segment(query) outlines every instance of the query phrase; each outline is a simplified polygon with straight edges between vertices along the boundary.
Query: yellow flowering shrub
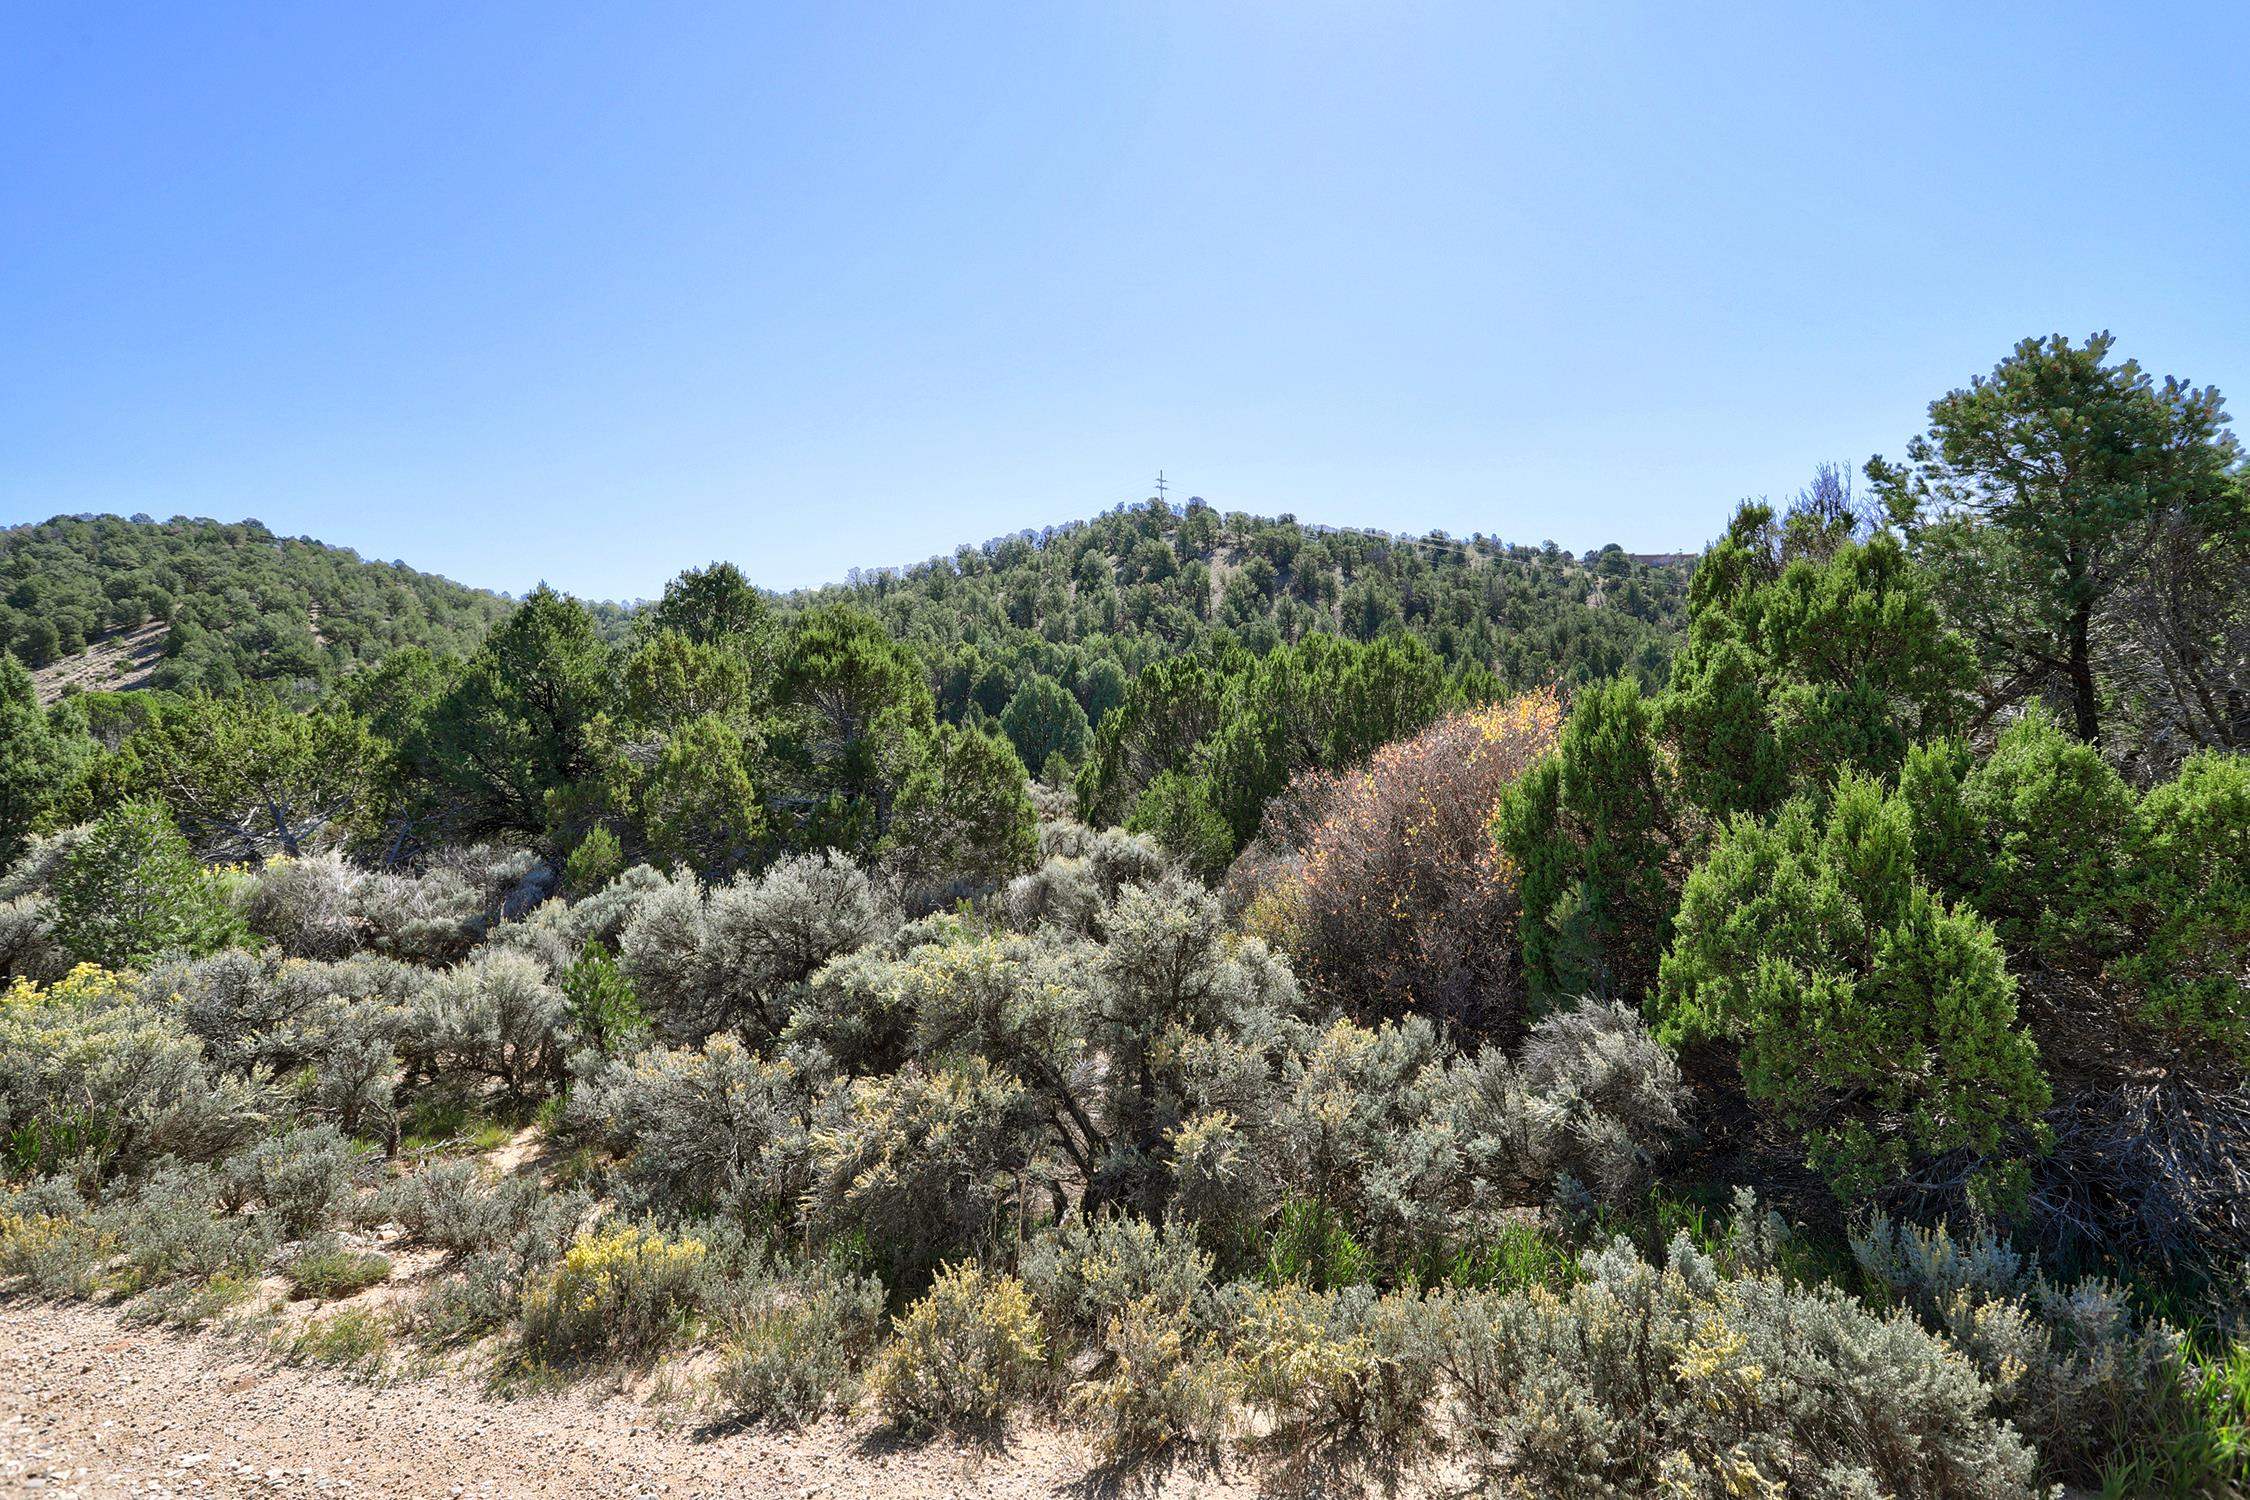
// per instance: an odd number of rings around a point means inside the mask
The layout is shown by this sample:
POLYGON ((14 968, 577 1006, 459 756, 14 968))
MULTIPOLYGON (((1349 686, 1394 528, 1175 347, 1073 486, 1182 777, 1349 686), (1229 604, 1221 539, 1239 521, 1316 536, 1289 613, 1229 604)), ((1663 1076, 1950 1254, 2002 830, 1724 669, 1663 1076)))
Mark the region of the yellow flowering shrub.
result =
POLYGON ((1041 1372, 1044 1343, 1042 1323, 1023 1284, 1013 1276, 989 1274, 972 1261, 941 1270, 927 1294, 895 1321, 892 1341, 878 1354, 868 1380, 882 1411, 892 1420, 912 1430, 992 1424, 1002 1419, 1009 1401, 1030 1387, 1041 1372))
POLYGON ((637 1225, 624 1224, 590 1230, 574 1243, 556 1266, 526 1289, 523 1302, 523 1336, 530 1349, 552 1358, 582 1358, 606 1353, 651 1354, 675 1337, 703 1304, 709 1281, 708 1248, 701 1239, 674 1238, 637 1225))
POLYGON ((214 1072, 205 1066, 201 1041, 186 1031, 174 1011, 137 1000, 134 975, 83 963, 57 982, 44 987, 19 978, 0 991, 0 1167, 19 1177, 64 1171, 89 1179, 138 1169, 167 1155, 186 1161, 215 1161, 256 1135, 273 1103, 261 1081, 214 1072))
POLYGON ((131 972, 111 971, 91 962, 76 965, 64 978, 44 987, 27 978, 16 977, 0 995, 0 1013, 13 1017, 45 1010, 65 1014, 133 1000, 134 992, 131 972))
POLYGON ((1229 1367, 1208 1336, 1196 1334, 1184 1309, 1168 1298, 1152 1293, 1126 1303, 1108 1321, 1101 1343, 1109 1359, 1098 1373, 1073 1385, 1066 1404, 1072 1415, 1092 1426, 1097 1447, 1106 1457, 1121 1458, 1180 1442, 1212 1442, 1223 1435, 1233 1399, 1229 1367))
POLYGON ((117 1250, 114 1234, 81 1216, 0 1210, 0 1279, 19 1279, 24 1289, 43 1297, 70 1298, 88 1296, 96 1289, 102 1268, 117 1250))

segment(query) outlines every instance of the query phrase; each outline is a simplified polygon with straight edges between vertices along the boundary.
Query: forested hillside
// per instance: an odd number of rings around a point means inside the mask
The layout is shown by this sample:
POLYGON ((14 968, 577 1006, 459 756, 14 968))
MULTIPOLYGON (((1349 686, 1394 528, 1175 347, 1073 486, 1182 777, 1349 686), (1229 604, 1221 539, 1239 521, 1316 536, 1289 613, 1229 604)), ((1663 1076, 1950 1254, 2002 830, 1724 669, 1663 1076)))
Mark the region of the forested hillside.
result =
POLYGON ((1364 643, 1392 635, 1420 641, 1446 666, 1485 668, 1504 687, 1596 681, 1624 672, 1651 684, 1660 678, 1682 621, 1687 567, 1637 562, 1613 545, 1580 558, 1554 547, 1511 546, 1490 538, 1406 537, 1220 512, 1198 499, 1180 508, 1150 501, 1082 522, 1004 537, 911 567, 856 573, 846 584, 792 596, 797 605, 848 603, 871 612, 931 664, 941 714, 1001 719, 1013 699, 1048 678, 1068 689, 1094 724, 1123 697, 1125 683, 1153 662, 1194 651, 1217 657, 1237 647, 1257 656, 1321 633, 1364 643))
POLYGON ((461 651, 407 645, 314 686, 39 703, 20 663, 0 665, 0 1293, 108 1300, 149 1321, 259 1333, 282 1357, 378 1375, 436 1363, 516 1388, 640 1368, 710 1415, 783 1427, 856 1412, 898 1444, 1036 1415, 1083 1429, 1118 1473, 1221 1452, 1338 1490, 1416 1482, 1520 1495, 1930 1497, 2239 1495, 2250 1473, 2250 477, 2216 392, 2153 379, 2100 337, 2030 340, 1932 406, 1900 458, 1736 510, 1693 567, 1306 528, 1151 505, 800 597, 761 593, 730 563, 690 569, 627 620, 541 587, 461 651))
POLYGON ((394 563, 367 562, 348 550, 275 535, 254 521, 223 523, 200 518, 61 517, 0 532, 0 646, 36 670, 83 652, 90 642, 155 621, 169 627, 145 685, 175 691, 231 692, 250 682, 318 685, 407 644, 454 652, 469 651, 510 608, 505 599, 394 563))

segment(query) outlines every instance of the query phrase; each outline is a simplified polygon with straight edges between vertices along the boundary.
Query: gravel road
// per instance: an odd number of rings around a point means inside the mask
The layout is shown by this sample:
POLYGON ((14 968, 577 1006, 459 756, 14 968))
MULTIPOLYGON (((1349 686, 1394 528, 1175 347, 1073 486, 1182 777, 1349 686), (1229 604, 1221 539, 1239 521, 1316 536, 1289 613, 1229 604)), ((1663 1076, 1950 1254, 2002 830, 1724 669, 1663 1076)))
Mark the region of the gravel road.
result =
POLYGON ((1261 1490, 1249 1475, 1183 1469, 1104 1483, 1078 1439, 1045 1429, 1023 1429, 1000 1451, 942 1441, 912 1446, 888 1444, 863 1422, 832 1421, 802 1433, 705 1429, 591 1383, 557 1395, 502 1401, 457 1376, 439 1375, 372 1386, 330 1372, 287 1366, 224 1339, 131 1326, 105 1307, 0 1301, 0 1493, 57 1496, 570 1496, 750 1496, 805 1500, 936 1497, 1250 1496, 1261 1490))

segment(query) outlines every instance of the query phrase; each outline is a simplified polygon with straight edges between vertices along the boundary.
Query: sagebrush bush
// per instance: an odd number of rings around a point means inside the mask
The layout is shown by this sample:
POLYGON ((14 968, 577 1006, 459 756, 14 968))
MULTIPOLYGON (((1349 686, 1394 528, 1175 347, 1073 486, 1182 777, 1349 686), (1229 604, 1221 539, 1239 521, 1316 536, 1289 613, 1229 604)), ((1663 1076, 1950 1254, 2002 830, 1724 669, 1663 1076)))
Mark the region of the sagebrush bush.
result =
POLYGON ((554 893, 558 872, 535 850, 504 842, 443 845, 430 853, 427 862, 430 872, 447 871, 460 876, 481 900, 487 923, 521 920, 554 893))
POLYGON ((433 965, 457 961, 471 949, 490 923, 488 895, 460 871, 441 867, 422 872, 371 871, 353 888, 354 920, 363 927, 376 951, 410 962, 433 965))
POLYGON ((311 1106, 315 1112, 351 1134, 389 1136, 395 1123, 395 1094, 401 1064, 393 1043, 397 1027, 393 1012, 367 1002, 337 1002, 329 1006, 324 1025, 312 1035, 308 1063, 312 1070, 311 1106))
POLYGON ((208 1058, 223 1069, 247 1075, 263 1068, 281 1076, 309 1072, 311 1107, 352 1133, 380 1131, 388 1124, 400 1068, 395 1043, 403 1032, 412 1005, 428 981, 422 970, 368 953, 336 961, 274 961, 232 949, 200 959, 155 964, 140 984, 142 999, 152 1004, 173 1003, 186 1027, 204 1041, 208 1058))
POLYGON ((528 920, 532 924, 553 927, 573 951, 582 952, 591 944, 614 952, 624 929, 645 897, 669 884, 663 874, 647 864, 638 864, 622 871, 598 889, 571 901, 551 901, 538 908, 528 920))
POLYGON ((1027 932, 1048 925, 1089 936, 1103 899, 1088 872, 1084 859, 1050 856, 1031 871, 1012 880, 1003 892, 1002 904, 1011 925, 1027 932))
POLYGON ((1041 1236, 1023 1253, 1020 1273, 1047 1330, 1055 1358, 1066 1359, 1081 1344, 1102 1334, 1109 1321, 1128 1307, 1145 1301, 1186 1314, 1210 1280, 1213 1258, 1180 1229, 1161 1229, 1138 1216, 1110 1215, 1089 1219, 1081 1214, 1041 1236))
POLYGON ((437 1277, 407 1311, 405 1322, 416 1341, 431 1349, 448 1349, 468 1344, 499 1331, 517 1315, 527 1282, 505 1258, 487 1253, 469 1258, 456 1271, 437 1277))
POLYGON ((1252 1258, 1268 1212, 1280 1195, 1275 1162, 1256 1147, 1234 1112, 1224 1109, 1208 1109, 1189 1115, 1167 1133, 1164 1143, 1170 1159, 1172 1193, 1168 1207, 1173 1221, 1189 1228, 1222 1268, 1230 1272, 1243 1270, 1252 1258))
POLYGON ((612 1060, 573 1091, 569 1118, 622 1157, 618 1184, 635 1206, 672 1213, 707 1212, 770 1217, 791 1211, 809 1184, 808 1129, 813 1097, 799 1068, 785 1059, 763 1059, 731 1036, 717 1035, 695 1049, 652 1048, 629 1058, 612 1060))
POLYGON ((1102 915, 1106 941, 1090 951, 1082 945, 1045 944, 1047 989, 1066 993, 1080 971, 1091 966, 1096 980, 1085 1008, 1085 1041, 1111 1060, 1100 1108, 1119 1143, 1144 1152, 1184 1115, 1236 1081, 1217 1077, 1244 1067, 1267 1071, 1252 1055, 1272 1051, 1295 1027, 1304 1002, 1290 969, 1262 940, 1229 933, 1222 909, 1209 892, 1174 872, 1154 881, 1126 886, 1102 915))
POLYGON ((811 1137, 812 1184, 805 1203, 814 1230, 829 1237, 860 1236, 882 1263, 894 1285, 911 1283, 947 1257, 971 1254, 996 1245, 1018 1171, 1045 1125, 1035 1103, 1015 1078, 974 1057, 964 1064, 926 1071, 915 1064, 885 1078, 856 1080, 840 1092, 811 1137))
MULTIPOLYGON (((785 1033, 785 1047, 800 1054, 813 1049, 845 1076, 868 1076, 896 1071, 912 1054, 916 999, 903 984, 897 956, 883 949, 865 949, 838 957, 816 972, 795 1001, 785 1033)), ((935 944, 952 941, 956 933, 931 933, 935 944)))
POLYGON ((2185 1401, 2179 1365, 2183 1342, 2176 1329, 2138 1317, 2121 1288, 2095 1277, 2067 1286, 2051 1283, 2032 1262, 1985 1227, 1958 1238, 1946 1228, 1908 1225, 1877 1215, 1851 1237, 1851 1249, 1862 1270, 1905 1302, 1934 1330, 1947 1334, 1992 1385, 1999 1408, 2037 1446, 2046 1477, 2081 1484, 2100 1484, 2105 1466, 2131 1453, 2142 1437, 2162 1430, 2185 1401))
POLYGON ((290 1257, 284 1269, 293 1292, 300 1297, 328 1301, 351 1296, 388 1280, 393 1266, 388 1258, 378 1252, 351 1249, 329 1239, 308 1245, 290 1257))
POLYGON ((899 914, 887 895, 852 861, 838 854, 786 856, 759 876, 745 876, 704 893, 691 876, 682 876, 643 899, 618 940, 624 968, 667 1039, 692 1043, 723 1029, 734 1029, 754 1043, 769 1040, 785 1025, 794 990, 829 960, 876 941, 899 924, 899 914))
POLYGON ((1339 1443, 1394 1455, 1412 1454, 1434 1443, 1439 1366, 1429 1355, 1423 1304, 1410 1294, 1379 1296, 1365 1284, 1325 1292, 1296 1283, 1251 1292, 1230 1310, 1231 1349, 1240 1399, 1265 1417, 1294 1447, 1339 1443))
POLYGON ((88 1178, 141 1171, 163 1156, 190 1161, 216 1161, 259 1132, 280 1102, 266 1080, 213 1073, 204 1063, 202 1045, 172 1014, 141 1002, 126 978, 83 964, 52 986, 40 987, 19 978, 0 994, 0 1151, 17 1174, 69 1169, 88 1178))
POLYGON ((442 1161, 396 1180, 380 1194, 380 1205, 414 1241, 461 1257, 493 1252, 528 1269, 540 1269, 558 1259, 573 1241, 593 1202, 576 1190, 549 1190, 527 1176, 488 1181, 484 1170, 473 1160, 442 1161))
POLYGON ((25 897, 49 892, 64 861, 84 840, 91 830, 91 823, 32 836, 19 857, 0 874, 0 901, 11 902, 25 897))
MULTIPOLYGON (((892 961, 881 982, 884 992, 912 1014, 907 1050, 929 1066, 978 1059, 1013 1073, 1098 1142, 1103 1124, 1113 1133, 1132 1124, 1114 1117, 1095 1122, 1105 1102, 1080 1074, 1093 1018, 1085 972, 1091 960, 1082 945, 1045 936, 956 934, 950 940, 925 944, 892 961)), ((1120 1038, 1114 1067, 1135 1072, 1141 1059, 1128 1038, 1120 1038)))
POLYGON ((1991 1411, 1992 1394, 1967 1361, 1904 1314, 1882 1319, 1832 1287, 1795 1287, 1764 1273, 1726 1277, 1682 1235, 1661 1268, 1642 1260, 1623 1239, 1584 1258, 1585 1280, 1560 1294, 1445 1293, 1431 1300, 1424 1337, 1452 1392, 1459 1436, 1487 1469, 1532 1494, 1822 1495, 2005 1498, 2030 1494, 2036 1466, 2032 1449, 1991 1411))
POLYGON ((366 934, 354 895, 367 875, 336 850, 308 856, 270 859, 260 870, 244 915, 251 931, 272 941, 287 955, 300 958, 335 959, 347 957, 361 947, 366 934))
POLYGON ((485 1182, 483 1170, 474 1160, 444 1160, 402 1177, 385 1186, 380 1195, 383 1206, 413 1240, 456 1254, 491 1247, 503 1231, 497 1191, 485 1182))
POLYGON ((202 1281, 184 1280, 154 1288, 127 1305, 122 1313, 127 1323, 151 1323, 181 1329, 196 1330, 220 1319, 249 1303, 257 1294, 260 1284, 251 1273, 227 1271, 202 1281))
POLYGON ((941 1269, 926 1293, 895 1321, 890 1342, 876 1355, 868 1380, 883 1415, 909 1430, 992 1425, 1002 1420, 1011 1401, 1027 1392, 1039 1378, 1044 1354, 1043 1329, 1022 1282, 967 1262, 941 1269))
POLYGON ((1334 1213, 1341 1228, 1385 1264, 1404 1266, 1446 1239, 1457 1183, 1457 1153, 1436 1113, 1448 1051, 1430 1020, 1417 1016, 1369 1029, 1341 1020, 1322 1032, 1312 1047, 1283 1059, 1278 1090, 1258 1131, 1284 1193, 1313 1209, 1313 1220, 1334 1213))
POLYGON ((727 1295, 722 1319, 725 1331, 716 1388, 727 1409, 740 1419, 794 1427, 851 1404, 859 1374, 880 1332, 884 1298, 880 1282, 819 1267, 805 1267, 785 1276, 760 1276, 727 1295))
POLYGON ((87 1203, 72 1184, 58 1176, 35 1179, 19 1189, 0 1191, 0 1277, 19 1278, 22 1288, 35 1296, 56 1299, 84 1298, 97 1290, 104 1268, 116 1253, 116 1235, 90 1211, 87 1203))
POLYGON ((671 1036, 683 1036, 694 1030, 695 1018, 702 1012, 705 978, 702 954, 708 927, 704 886, 690 870, 662 877, 636 900, 616 939, 620 962, 638 995, 671 1036))
POLYGON ((531 1283, 546 1274, 573 1244, 595 1205, 587 1195, 576 1190, 544 1191, 534 1182, 510 1178, 486 1190, 435 1191, 421 1208, 417 1239, 451 1248, 459 1258, 456 1269, 436 1282, 413 1309, 411 1322, 417 1337, 435 1347, 448 1347, 493 1333, 514 1317, 531 1283))
POLYGON ((527 920, 501 922, 492 927, 475 955, 479 957, 502 951, 523 955, 533 960, 548 974, 558 976, 580 956, 581 950, 573 948, 563 930, 562 924, 538 921, 536 912, 527 920))
POLYGON ((1031 872, 1017 877, 1006 887, 1002 902, 1012 924, 1026 930, 1051 925, 1089 937, 1098 934, 1101 913, 1127 885, 1145 885, 1162 877, 1170 863, 1152 838, 1118 829, 1096 832, 1074 822, 1044 825, 1041 832, 1043 862, 1031 872))
POLYGON ((239 1200, 256 1203, 272 1215, 284 1239, 303 1239, 330 1228, 372 1164, 371 1149, 348 1138, 331 1125, 296 1127, 260 1142, 227 1164, 228 1190, 239 1200))
POLYGON ((291 1001, 277 994, 271 964, 255 953, 238 948, 198 958, 178 957, 148 966, 138 990, 143 1000, 155 1006, 170 998, 187 1029, 202 1040, 211 1062, 239 1072, 280 1056, 293 1063, 298 1051, 291 1043, 298 1019, 291 1001))
POLYGON ((55 914, 52 902, 35 892, 0 902, 0 980, 25 979, 39 984, 61 978, 71 966, 71 958, 54 929, 55 914))
POLYGON ((402 1050, 437 1073, 485 1077, 497 1082, 511 1099, 522 1100, 561 1076, 563 1061, 562 1028, 566 1018, 566 1000, 543 963, 526 953, 503 947, 488 947, 441 975, 416 997, 404 1021, 402 1050))
POLYGON ((254 1273, 276 1244, 276 1224, 264 1217, 228 1214, 219 1207, 226 1192, 218 1174, 209 1167, 167 1164, 158 1168, 106 1216, 114 1227, 130 1286, 142 1291, 185 1280, 201 1281, 219 1275, 254 1273))
POLYGON ((1228 1271, 1241 1272, 1262 1262, 1267 1279, 1330 1286, 1367 1278, 1424 1280, 1440 1275, 1466 1249, 1498 1233, 1523 1207, 1552 1199, 1560 1178, 1582 1173, 1624 1186, 1646 1169, 1678 1123, 1669 1060, 1637 1025, 1613 1015, 1602 1023, 1557 1019, 1539 1067, 1546 1093, 1528 1087, 1518 1065, 1495 1047, 1461 1060, 1423 1017, 1366 1028, 1344 1020, 1318 1032, 1283 1026, 1256 1048, 1207 1037, 1178 1044, 1190 1071, 1190 1103, 1226 1101, 1225 1108, 1196 1108, 1165 1133, 1172 1192, 1165 1212, 1190 1226, 1228 1271))
POLYGON ((1112 1460, 1136 1457, 1180 1443, 1216 1443, 1225 1434, 1234 1398, 1233 1370, 1210 1334, 1199 1331, 1182 1304, 1154 1292, 1118 1304, 1104 1319, 1098 1335, 1102 1364, 1069 1387, 1065 1401, 1070 1414, 1093 1429, 1097 1449, 1112 1460))
POLYGON ((571 1360, 607 1355, 638 1357, 654 1354, 680 1334, 711 1294, 707 1245, 694 1237, 673 1238, 636 1224, 623 1224, 594 1230, 580 1237, 545 1276, 531 1283, 524 1292, 521 1310, 523 1340, 532 1353, 553 1360, 571 1360))
POLYGON ((1545 1018, 1533 1029, 1516 1061, 1491 1048, 1452 1064, 1441 1094, 1471 1182, 1470 1207, 1501 1208, 1550 1198, 1567 1178, 1600 1205, 1618 1207, 1646 1188, 1663 1153, 1684 1135, 1687 1091, 1674 1058, 1631 1010, 1620 1004, 1590 1000, 1545 1018))

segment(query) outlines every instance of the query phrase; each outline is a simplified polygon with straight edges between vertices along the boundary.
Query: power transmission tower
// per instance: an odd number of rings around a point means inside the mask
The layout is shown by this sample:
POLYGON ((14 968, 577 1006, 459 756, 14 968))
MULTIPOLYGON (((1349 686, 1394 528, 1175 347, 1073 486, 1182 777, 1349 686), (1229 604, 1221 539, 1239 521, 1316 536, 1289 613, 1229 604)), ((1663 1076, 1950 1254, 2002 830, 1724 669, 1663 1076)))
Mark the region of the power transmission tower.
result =
POLYGON ((1162 469, 1156 479, 1156 486, 1160 502, 1165 501, 1167 494, 1167 484, 1162 469))

